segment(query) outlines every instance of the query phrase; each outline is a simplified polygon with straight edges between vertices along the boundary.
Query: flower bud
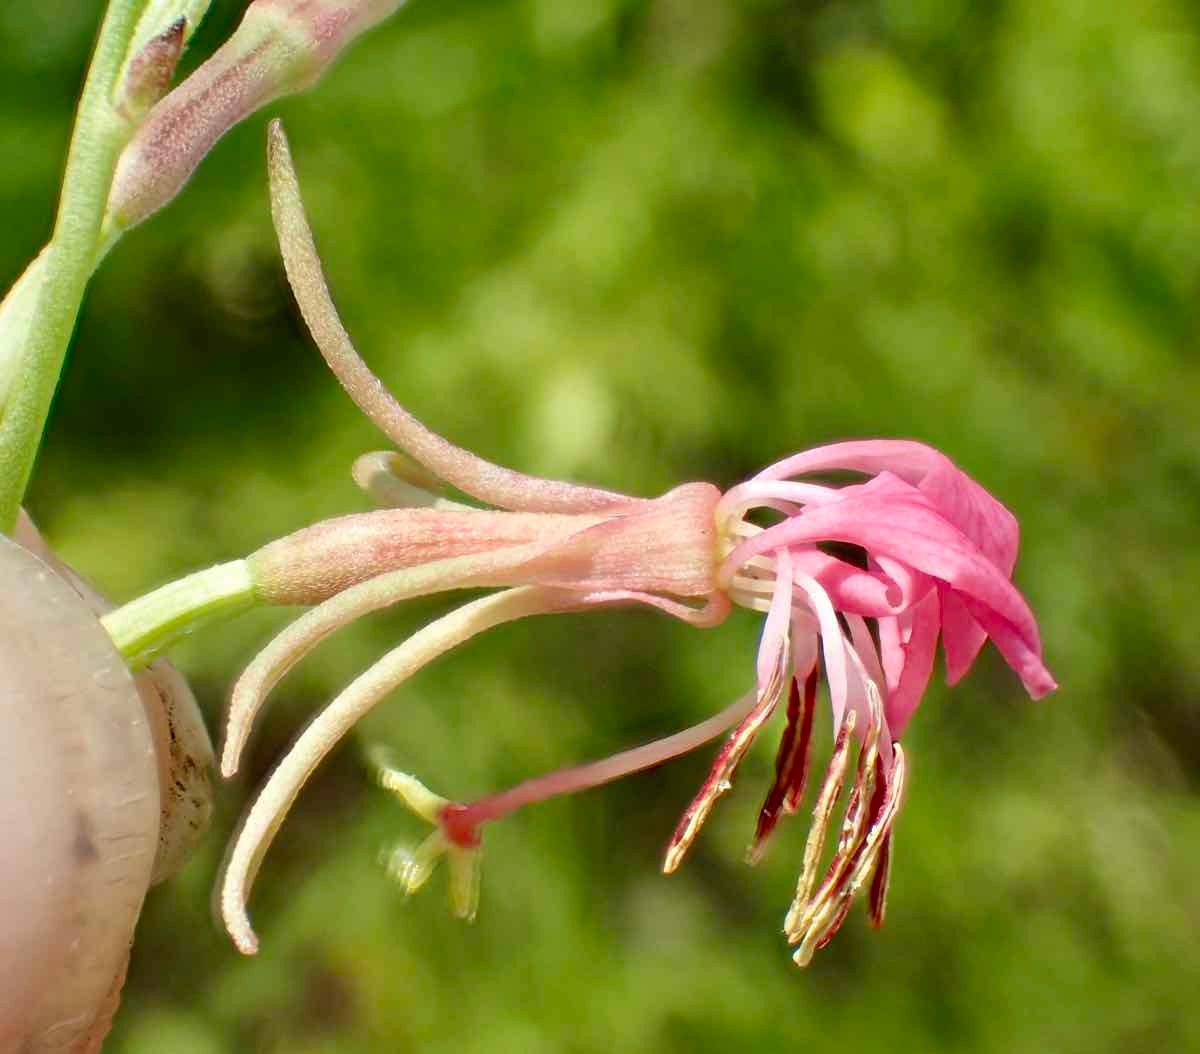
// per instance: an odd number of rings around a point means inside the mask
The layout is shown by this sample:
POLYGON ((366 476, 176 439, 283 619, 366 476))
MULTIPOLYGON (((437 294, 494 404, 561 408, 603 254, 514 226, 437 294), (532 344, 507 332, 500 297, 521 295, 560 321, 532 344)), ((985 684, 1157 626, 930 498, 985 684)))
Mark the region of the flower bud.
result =
POLYGON ((186 18, 180 17, 134 52, 119 77, 114 102, 116 110, 129 121, 135 123, 156 103, 165 95, 172 79, 186 40, 188 24, 186 18))
POLYGON ((132 36, 127 55, 131 57, 137 55, 154 38, 159 36, 180 19, 185 21, 184 44, 188 43, 203 20, 211 4, 211 0, 149 0, 145 5, 132 36))
POLYGON ((137 224, 172 200, 223 133, 272 100, 307 88, 321 76, 344 47, 362 32, 397 10, 403 0, 254 0, 231 38, 179 86, 154 106, 119 159, 107 209, 106 224, 121 231, 137 224))

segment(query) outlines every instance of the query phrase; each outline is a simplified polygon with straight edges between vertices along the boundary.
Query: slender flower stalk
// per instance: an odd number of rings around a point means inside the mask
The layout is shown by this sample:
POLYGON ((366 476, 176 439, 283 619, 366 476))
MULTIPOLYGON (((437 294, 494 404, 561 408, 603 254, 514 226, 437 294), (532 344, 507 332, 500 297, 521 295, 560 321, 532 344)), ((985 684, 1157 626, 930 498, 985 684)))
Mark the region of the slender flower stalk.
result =
POLYGON ((106 12, 78 107, 52 241, 35 262, 35 274, 14 293, 17 321, 2 319, 8 300, 0 303, 0 334, 10 346, 1 350, 0 384, 8 373, 8 391, 0 389, 0 532, 12 533, 84 291, 94 263, 105 202, 116 159, 127 138, 127 127, 110 105, 143 4, 114 0, 106 12))
POLYGON ((77 113, 53 238, 0 303, 0 531, 11 531, 28 480, 79 308, 89 277, 122 234, 173 199, 220 136, 270 100, 304 89, 316 81, 353 39, 397 10, 403 0, 252 0, 234 36, 175 90, 168 92, 180 55, 206 13, 210 0, 112 0, 108 8, 77 113))
POLYGON ((296 663, 339 628, 367 613, 413 597, 466 588, 495 588, 426 626, 366 670, 317 715, 269 777, 230 848, 220 896, 222 916, 238 948, 251 954, 258 946, 245 906, 260 863, 282 821, 310 774, 365 713, 426 664, 486 629, 528 616, 644 604, 703 628, 718 625, 735 604, 765 614, 751 693, 690 729, 602 760, 564 768, 472 802, 458 803, 427 790, 413 775, 377 762, 378 780, 435 829, 417 850, 397 849, 386 858, 389 870, 410 893, 423 886, 441 856, 448 858, 453 909, 467 918, 476 912, 482 828, 519 808, 651 767, 727 733, 706 780, 685 811, 667 849, 664 871, 677 870, 758 734, 783 710, 783 734, 748 858, 760 859, 781 818, 803 808, 819 697, 828 697, 835 740, 812 806, 813 816, 784 932, 802 966, 832 937, 865 887, 871 921, 883 923, 897 816, 908 781, 908 758, 898 742, 930 679, 940 638, 952 683, 963 676, 989 636, 1035 699, 1056 687, 1043 661, 1035 617, 1010 580, 1017 551, 1017 522, 1005 508, 943 455, 917 442, 878 440, 833 444, 787 458, 723 494, 704 482, 683 485, 653 500, 536 478, 486 462, 433 433, 399 405, 356 353, 329 297, 282 128, 274 124, 268 141, 273 213, 288 277, 316 344, 349 394, 403 453, 366 455, 355 465, 355 478, 387 508, 319 523, 265 546, 240 565, 258 602, 313 605, 253 660, 234 688, 221 765, 226 777, 236 773, 253 722, 274 687, 296 663), (471 501, 447 500, 436 491, 440 480, 451 484, 471 501), (831 472, 853 474, 857 481, 835 486, 824 479, 831 472))
MULTIPOLYGON (((180 56, 207 11, 210 0, 113 0, 108 10, 79 107, 54 240, 37 255, 0 303, 0 414, 23 363, 27 343, 51 323, 42 316, 51 309, 38 307, 42 286, 48 272, 51 252, 62 253, 64 245, 79 256, 77 267, 89 265, 78 293, 105 252, 99 234, 104 225, 103 213, 118 153, 125 146, 148 109, 167 92, 180 56), (59 230, 71 230, 72 239, 64 243, 59 230), (85 252, 84 235, 93 241, 85 252), (75 214, 69 225, 66 216, 69 211, 75 214)), ((52 303, 62 312, 72 305, 57 293, 52 303)), ((37 369, 37 352, 31 365, 37 369)))

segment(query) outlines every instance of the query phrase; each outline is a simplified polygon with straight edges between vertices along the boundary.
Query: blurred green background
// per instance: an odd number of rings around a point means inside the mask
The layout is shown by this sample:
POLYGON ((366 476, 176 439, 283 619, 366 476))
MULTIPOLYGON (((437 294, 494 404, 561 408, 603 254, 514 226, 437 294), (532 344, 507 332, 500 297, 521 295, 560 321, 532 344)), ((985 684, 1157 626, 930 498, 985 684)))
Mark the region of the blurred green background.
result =
MULTIPOLYGON (((183 876, 149 897, 111 1052, 702 1052, 806 1050, 1057 1052, 1200 1050, 1200 620, 1192 606, 1200 575, 1200 326, 1200 9, 1188 2, 895 0, 793 4, 777 0, 419 0, 356 46, 316 90, 281 104, 327 269, 359 348, 401 399, 442 433, 505 464, 649 495, 691 478, 728 485, 795 449, 853 435, 911 436, 937 444, 1014 508, 1024 527, 1018 581, 1039 614, 1060 693, 1034 705, 990 648, 961 687, 932 690, 907 739, 914 779, 899 826, 889 924, 876 935, 858 910, 806 973, 793 968, 780 934, 807 824, 794 819, 757 870, 740 863, 774 756, 766 736, 678 876, 657 874, 664 843, 708 765, 707 751, 601 791, 534 808, 489 832, 480 919, 466 927, 448 915, 442 874, 408 903, 378 866, 379 850, 425 833, 368 781, 361 749, 381 742, 440 792, 462 798, 676 729, 721 707, 750 682, 758 620, 745 614, 706 634, 639 611, 535 620, 496 631, 428 670, 381 707, 304 792, 265 864, 253 908, 264 951, 242 960, 210 918, 209 897, 224 838, 250 793, 305 718, 363 666, 453 600, 415 604, 342 634, 285 682, 256 741, 246 777, 219 790, 217 831, 183 876)), ((265 196, 263 114, 223 140, 178 202, 122 242, 93 283, 29 504, 62 554, 120 600, 323 516, 367 507, 347 476, 354 455, 385 444, 330 379, 298 322, 274 250, 265 196)), ((101 4, 33 0, 0 6, 0 286, 12 281, 48 234, 70 116, 101 4)), ((268 613, 204 631, 175 650, 216 730, 230 680, 285 616, 268 613)), ((192 62, 228 33, 245 3, 216 2, 192 62)))

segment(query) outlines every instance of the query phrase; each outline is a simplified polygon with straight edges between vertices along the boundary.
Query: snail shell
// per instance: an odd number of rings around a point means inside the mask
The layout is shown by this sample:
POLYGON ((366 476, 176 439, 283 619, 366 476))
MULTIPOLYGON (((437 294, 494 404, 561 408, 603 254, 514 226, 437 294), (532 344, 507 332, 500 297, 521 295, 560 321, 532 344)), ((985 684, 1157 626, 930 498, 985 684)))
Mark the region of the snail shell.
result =
MULTIPOLYGON (((0 818, 0 1052, 97 1052, 116 1009, 134 928, 148 886, 177 868, 206 827, 210 806, 206 775, 212 748, 183 678, 165 664, 139 676, 137 685, 96 617, 97 598, 59 566, 52 566, 0 535, 0 818)), ((43 544, 26 520, 17 532, 32 548, 43 544)))

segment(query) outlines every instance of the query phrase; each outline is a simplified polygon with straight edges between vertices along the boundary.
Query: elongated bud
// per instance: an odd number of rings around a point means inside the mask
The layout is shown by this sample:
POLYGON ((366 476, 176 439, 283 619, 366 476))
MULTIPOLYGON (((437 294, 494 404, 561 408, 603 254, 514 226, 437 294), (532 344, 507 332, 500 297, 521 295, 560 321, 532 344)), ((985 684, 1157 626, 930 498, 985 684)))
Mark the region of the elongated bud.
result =
POLYGON ((147 0, 130 41, 127 61, 138 54, 155 38, 159 36, 181 19, 185 22, 183 45, 188 43, 203 20, 211 4, 211 0, 147 0))
POLYGON ((131 57, 119 79, 114 105, 118 112, 128 120, 135 123, 166 94, 183 50, 188 24, 186 18, 181 16, 160 33, 153 37, 131 57))
POLYGON ((236 32, 214 55, 152 109, 119 160, 108 204, 106 223, 110 231, 131 228, 168 203, 184 185, 202 159, 225 132, 270 101, 312 85, 356 36, 399 9, 403 0, 253 0, 236 32))

